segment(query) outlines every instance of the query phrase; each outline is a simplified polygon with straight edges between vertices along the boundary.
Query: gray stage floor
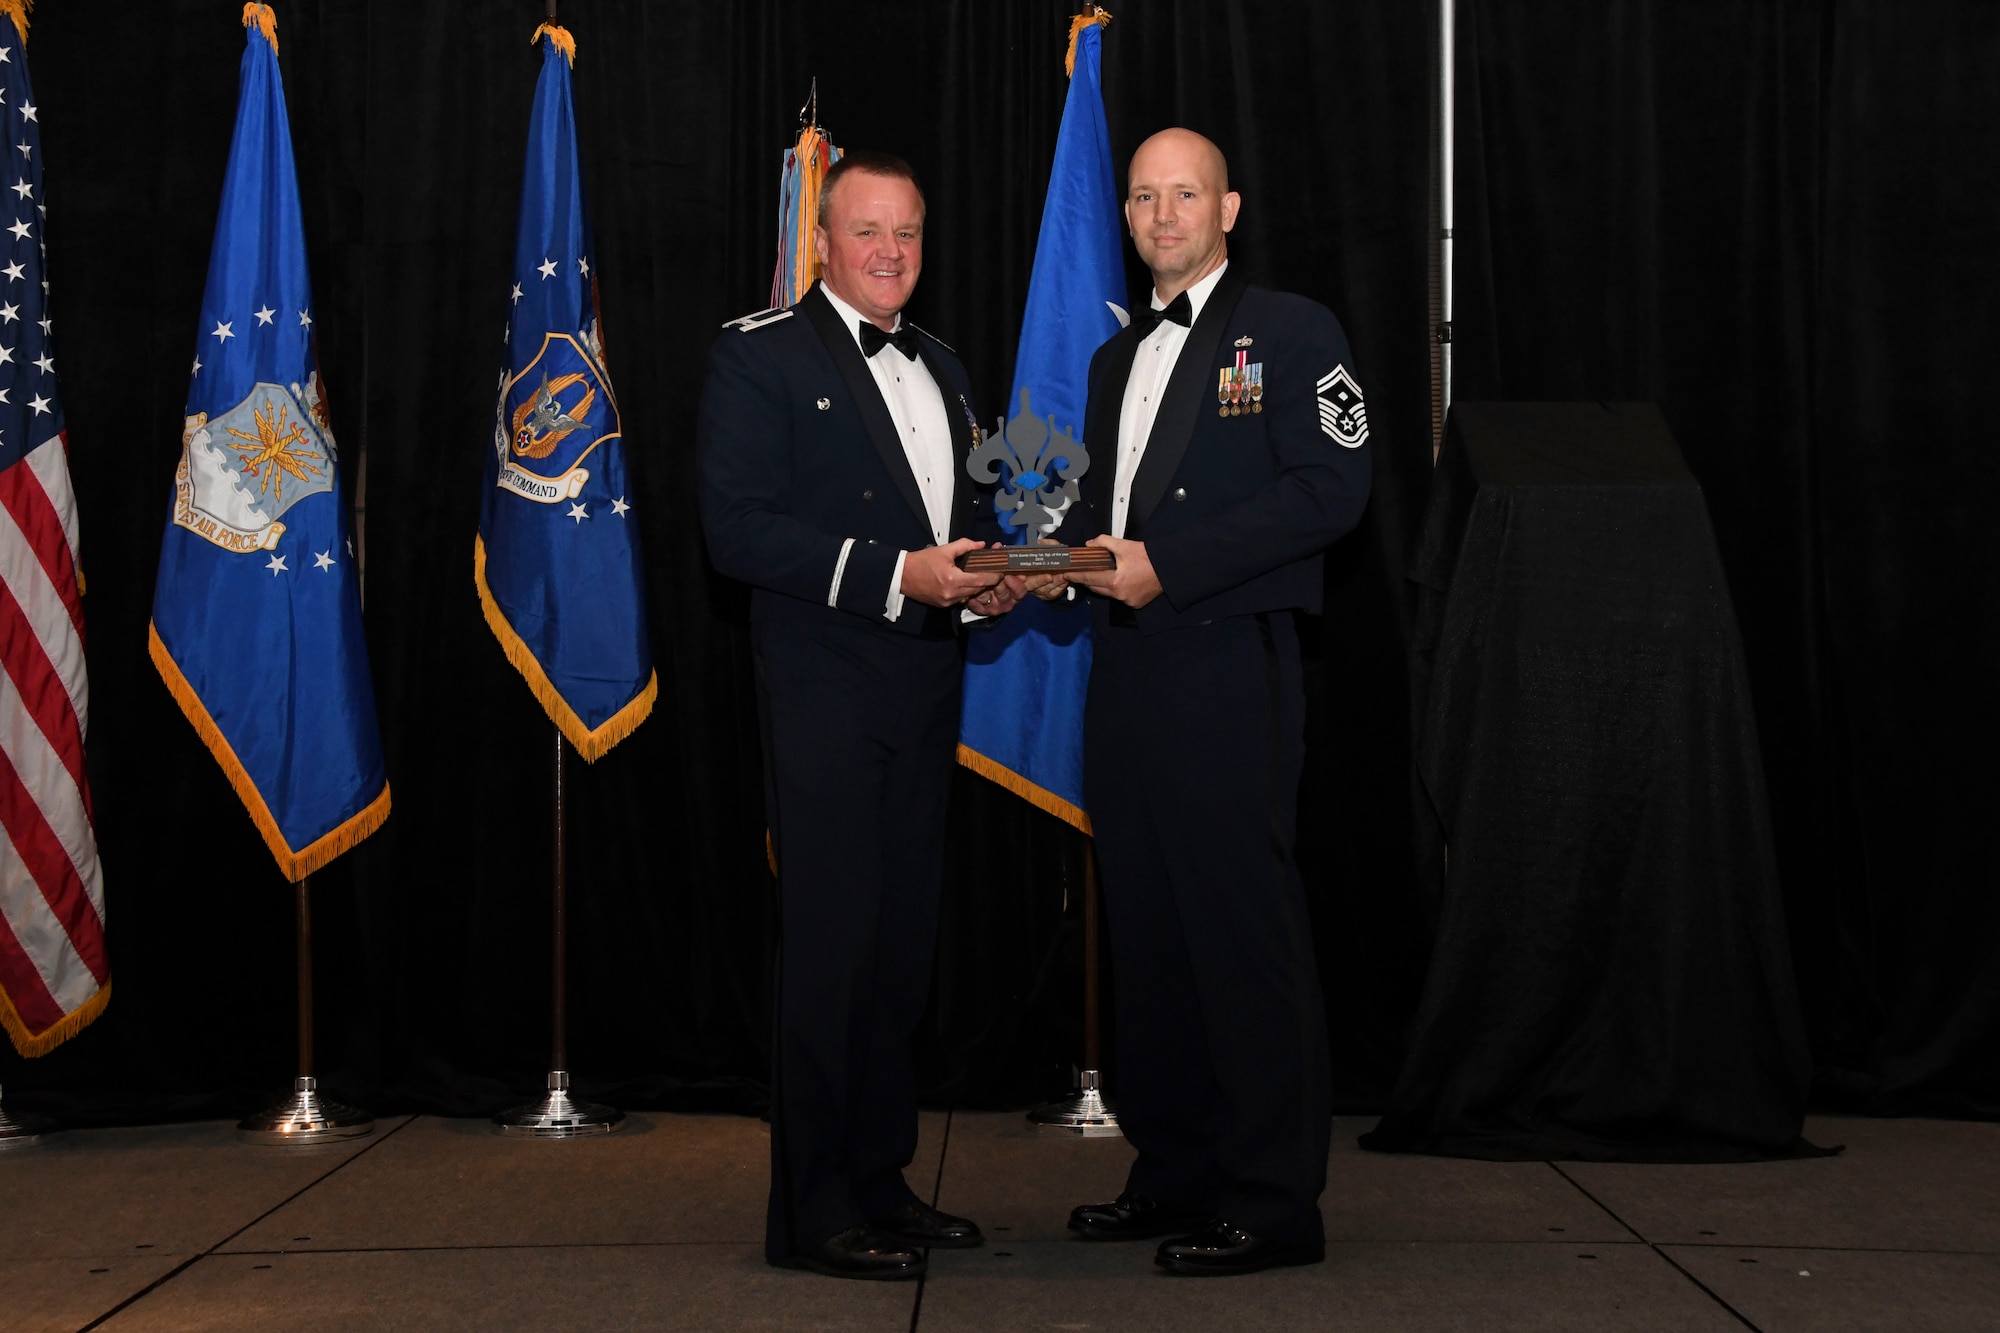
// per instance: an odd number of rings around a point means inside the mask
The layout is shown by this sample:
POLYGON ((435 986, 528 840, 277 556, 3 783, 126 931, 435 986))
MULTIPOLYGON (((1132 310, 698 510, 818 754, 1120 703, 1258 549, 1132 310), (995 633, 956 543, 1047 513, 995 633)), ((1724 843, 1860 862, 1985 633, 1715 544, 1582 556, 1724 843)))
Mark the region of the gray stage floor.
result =
POLYGON ((1849 1146, 1844 1158, 1741 1166, 1499 1164, 1361 1154, 1353 1142, 1368 1120, 1339 1122, 1325 1204, 1330 1244, 1325 1265, 1237 1279, 1175 1279, 1152 1269, 1150 1245, 1081 1244, 1062 1229, 1069 1205, 1115 1194, 1130 1153, 1122 1141, 1056 1141, 1030 1136, 1017 1115, 928 1113, 913 1182, 988 1229, 984 1250, 935 1254, 923 1284, 849 1283, 765 1267, 759 1257, 768 1131, 757 1120, 643 1114, 609 1139, 564 1143, 499 1141, 479 1122, 392 1118, 359 1143, 300 1151, 236 1145, 224 1123, 72 1133, 0 1158, 0 1330, 730 1329, 1229 1330, 1993 1330, 2000 1327, 2000 1124, 1815 1118, 1808 1137, 1849 1146))

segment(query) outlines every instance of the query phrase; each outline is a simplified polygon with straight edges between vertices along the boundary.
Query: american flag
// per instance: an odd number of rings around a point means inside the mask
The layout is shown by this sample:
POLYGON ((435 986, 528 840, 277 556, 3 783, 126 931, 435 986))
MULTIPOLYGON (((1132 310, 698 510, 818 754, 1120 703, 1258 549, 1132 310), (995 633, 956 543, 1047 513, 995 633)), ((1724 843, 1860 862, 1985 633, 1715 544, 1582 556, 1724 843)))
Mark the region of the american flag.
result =
POLYGON ((77 524, 48 315, 39 123, 25 56, 26 19, 18 7, 5 7, 0 35, 0 222, 0 320, 0 945, 0 1023, 23 1056, 43 1055, 96 1017, 109 997, 102 883, 83 756, 88 704, 77 524))

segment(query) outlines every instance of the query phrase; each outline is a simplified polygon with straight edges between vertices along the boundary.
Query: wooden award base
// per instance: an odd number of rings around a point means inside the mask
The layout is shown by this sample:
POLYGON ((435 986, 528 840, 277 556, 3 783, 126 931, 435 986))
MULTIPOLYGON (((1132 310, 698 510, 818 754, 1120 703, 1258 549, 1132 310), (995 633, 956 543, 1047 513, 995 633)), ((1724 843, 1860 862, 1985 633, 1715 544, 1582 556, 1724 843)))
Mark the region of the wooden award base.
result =
POLYGON ((1036 545, 985 549, 968 552, 958 558, 957 564, 963 571, 977 573, 1039 573, 1114 569, 1117 565, 1113 554, 1108 548, 1085 546, 1036 545))

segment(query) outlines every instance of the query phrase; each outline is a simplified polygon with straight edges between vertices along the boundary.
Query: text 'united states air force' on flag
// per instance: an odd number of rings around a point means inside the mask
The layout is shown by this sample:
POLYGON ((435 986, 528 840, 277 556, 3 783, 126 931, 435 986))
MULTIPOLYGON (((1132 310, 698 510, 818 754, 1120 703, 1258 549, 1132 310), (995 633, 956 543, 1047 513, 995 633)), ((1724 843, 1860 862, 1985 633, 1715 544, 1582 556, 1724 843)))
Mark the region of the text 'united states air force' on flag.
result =
POLYGON ((507 330, 508 352, 485 469, 479 533, 475 541, 475 579, 487 623, 556 725, 585 760, 600 758, 648 716, 658 691, 647 634, 638 526, 626 470, 618 407, 604 365, 592 244, 578 159, 570 80, 576 45, 567 30, 544 23, 532 40, 547 37, 531 118, 507 330))
POLYGON ((110 997, 102 871, 96 848, 84 752, 88 705, 77 514, 70 480, 65 420, 56 378, 44 261, 44 205, 39 113, 28 75, 23 0, 0 0, 0 68, 0 222, 0 364, 0 1024, 21 1056, 42 1056, 97 1017, 110 997))
MULTIPOLYGON (((1125 322, 1118 198, 1099 79, 1103 12, 1078 17, 1072 31, 1072 74, 1056 148, 1025 310, 1005 437, 1010 457, 1000 465, 1003 492, 996 509, 1010 517, 1009 480, 1021 480, 1047 497, 1055 487, 1034 487, 1035 481, 1075 480, 1082 470, 1054 462, 1081 438, 1091 355, 1125 322)), ((1085 607, 1026 599, 990 632, 969 636, 959 761, 1089 833, 1083 802, 1083 713, 1091 659, 1089 616, 1085 607)), ((1035 540, 1035 532, 1016 530, 1016 540, 1035 540)))
POLYGON ((362 626, 354 546, 316 354, 314 312, 273 11, 250 3, 235 126, 201 308, 184 427, 154 597, 149 649, 164 681, 225 772, 288 879, 298 880, 379 828, 391 808, 362 626))

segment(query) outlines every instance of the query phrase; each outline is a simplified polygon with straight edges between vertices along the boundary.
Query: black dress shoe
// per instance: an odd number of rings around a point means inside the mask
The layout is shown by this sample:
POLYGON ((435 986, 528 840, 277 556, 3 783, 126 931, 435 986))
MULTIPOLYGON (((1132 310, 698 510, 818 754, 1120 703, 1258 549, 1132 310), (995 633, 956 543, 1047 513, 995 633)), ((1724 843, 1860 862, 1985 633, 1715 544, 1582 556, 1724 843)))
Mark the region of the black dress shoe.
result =
POLYGON ((1111 1203, 1079 1206, 1072 1211, 1067 1227, 1086 1239, 1110 1241, 1148 1239, 1197 1226, 1207 1220, 1205 1214, 1127 1191, 1111 1203))
POLYGON ((868 1219, 868 1228, 875 1233, 918 1248, 970 1248, 983 1244, 983 1236, 978 1226, 971 1221, 944 1213, 917 1200, 913 1199, 892 1213, 868 1219))
POLYGON ((793 1256, 786 1266, 805 1268, 830 1277, 870 1280, 893 1280, 919 1277, 925 1273, 928 1264, 923 1256, 898 1239, 858 1226, 793 1256))
POLYGON ((1247 1274, 1274 1267, 1314 1264, 1324 1261, 1324 1242, 1290 1243, 1260 1238, 1219 1220, 1201 1231, 1164 1242, 1156 1253, 1156 1263, 1174 1273, 1189 1275, 1232 1275, 1247 1274))

